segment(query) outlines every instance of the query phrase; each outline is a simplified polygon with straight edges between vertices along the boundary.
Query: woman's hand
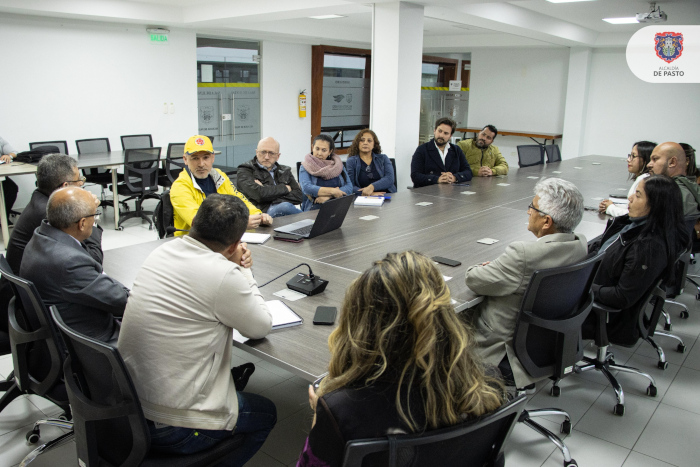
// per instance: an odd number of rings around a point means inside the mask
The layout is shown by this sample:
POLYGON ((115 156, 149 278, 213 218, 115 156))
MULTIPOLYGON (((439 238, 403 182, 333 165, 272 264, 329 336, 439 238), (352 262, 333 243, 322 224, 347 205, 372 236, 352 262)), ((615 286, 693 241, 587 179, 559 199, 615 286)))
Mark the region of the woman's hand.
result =
POLYGON ((314 204, 322 204, 331 199, 331 196, 319 196, 314 199, 314 204))
POLYGON ((345 196, 346 194, 339 188, 335 188, 334 187, 332 196, 335 198, 339 198, 345 196))
POLYGON ((361 195, 364 196, 371 196, 374 192, 374 186, 375 185, 371 184, 366 187, 361 189, 361 195))

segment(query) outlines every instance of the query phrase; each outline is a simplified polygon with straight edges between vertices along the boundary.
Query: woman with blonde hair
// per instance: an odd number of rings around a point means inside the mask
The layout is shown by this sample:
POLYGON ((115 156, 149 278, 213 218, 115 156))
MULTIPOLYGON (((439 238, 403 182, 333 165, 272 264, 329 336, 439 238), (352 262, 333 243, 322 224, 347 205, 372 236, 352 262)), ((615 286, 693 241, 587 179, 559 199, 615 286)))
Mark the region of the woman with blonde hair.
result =
MULTIPOLYGON (((329 338, 331 357, 328 373, 314 394, 313 386, 309 388, 310 403, 315 412, 312 428, 297 466, 341 466, 346 441, 356 439, 382 437, 392 433, 420 433, 456 424, 495 410, 503 404, 503 388, 498 381, 485 375, 483 366, 474 353, 471 331, 454 311, 449 291, 441 274, 429 258, 418 253, 410 251, 390 254, 376 262, 347 288, 338 327, 329 338)), ((376 459, 376 465, 382 465, 386 460, 376 459)))

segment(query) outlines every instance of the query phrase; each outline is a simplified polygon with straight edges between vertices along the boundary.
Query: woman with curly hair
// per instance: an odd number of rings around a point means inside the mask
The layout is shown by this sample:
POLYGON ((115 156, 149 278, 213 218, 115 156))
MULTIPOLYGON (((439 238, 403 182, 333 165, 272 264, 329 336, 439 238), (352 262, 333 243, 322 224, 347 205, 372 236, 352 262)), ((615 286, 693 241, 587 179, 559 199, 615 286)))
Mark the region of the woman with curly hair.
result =
MULTIPOLYGON (((375 263, 350 285, 346 292, 338 327, 329 338, 331 357, 328 373, 314 394, 313 386, 309 388, 310 403, 315 412, 312 428, 297 466, 341 466, 347 440, 381 437, 391 433, 419 433, 454 425, 498 409, 504 401, 502 384, 485 375, 481 361, 475 356, 470 328, 455 313, 449 292, 442 275, 428 257, 409 250, 403 253, 392 253, 375 263)), ((386 465, 386 458, 378 455, 370 465, 386 465)), ((454 463, 459 464, 459 453, 445 453, 456 456, 454 463)))
POLYGON ((394 170, 390 159, 382 153, 381 146, 376 134, 371 129, 363 129, 356 135, 348 151, 347 166, 347 171, 353 185, 353 190, 364 196, 377 195, 387 193, 393 193, 397 191, 394 179, 394 170))

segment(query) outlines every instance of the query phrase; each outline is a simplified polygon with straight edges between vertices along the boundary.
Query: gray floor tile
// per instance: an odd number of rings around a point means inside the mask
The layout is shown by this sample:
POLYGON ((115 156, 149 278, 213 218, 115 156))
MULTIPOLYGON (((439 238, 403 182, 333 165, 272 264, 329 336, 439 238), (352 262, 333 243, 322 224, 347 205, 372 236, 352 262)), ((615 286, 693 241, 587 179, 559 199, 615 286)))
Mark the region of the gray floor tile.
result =
MULTIPOLYGON (((663 349, 667 362, 678 365, 683 363, 694 345, 696 337, 691 335, 678 332, 674 329, 671 333, 682 339, 686 347, 685 353, 679 353, 677 349, 679 342, 672 338, 666 336, 654 335, 654 341, 663 349)), ((658 361, 658 354, 649 343, 644 342, 634 354, 652 358, 658 361)))
POLYGON ((632 451, 626 460, 622 467, 674 467, 674 465, 659 460, 636 452, 632 451))
MULTIPOLYGON (((17 429, 31 424, 40 419, 45 418, 45 414, 42 412, 24 396, 20 396, 9 404, 0 414, 0 435, 11 432, 17 429)), ((0 452, 2 452, 1 445, 0 452)))
POLYGON ((0 357, 0 376, 2 380, 6 379, 11 372, 13 368, 12 355, 8 354, 9 355, 4 355, 0 357))
POLYGON ((286 464, 281 463, 262 451, 258 451, 245 465, 247 467, 284 467, 286 464))
POLYGON ((678 374, 662 399, 662 403, 676 407, 685 410, 700 414, 700 399, 698 396, 698 388, 700 388, 700 371, 684 367, 678 371, 678 374))
POLYGON ((256 367, 258 366, 278 375, 286 379, 289 379, 296 375, 286 370, 264 360, 260 360, 256 365, 256 367))
MULTIPOLYGON (((574 426, 598 398, 603 391, 613 391, 604 385, 592 382, 583 378, 579 375, 573 375, 561 381, 559 385, 562 391, 560 397, 552 397, 549 393, 549 388, 545 388, 528 401, 528 408, 559 408, 568 412, 574 426)), ((554 423, 561 423, 563 418, 559 416, 547 418, 554 423)))
POLYGON ((40 410, 48 417, 58 416, 63 413, 63 410, 58 406, 49 400, 39 396, 35 395, 28 395, 27 398, 30 402, 40 410))
MULTIPOLYGON (((33 424, 23 425, 18 425, 19 428, 0 436, 0 465, 5 466, 9 466, 17 464, 29 453, 39 445, 27 445, 25 436, 27 432, 31 430, 33 424)), ((46 426, 41 428, 41 438, 40 443, 54 439, 65 433, 60 428, 51 426, 46 426)), ((56 466, 62 464, 52 464, 56 466)))
POLYGON ((657 400, 629 395, 625 396, 625 413, 623 417, 612 414, 612 410, 616 403, 616 398, 613 391, 603 393, 578 423, 575 424, 575 430, 585 433, 626 448, 632 449, 644 429, 651 418, 659 403, 657 400))
POLYGON ((261 392, 260 395, 268 398, 276 404, 278 423, 301 410, 305 410, 310 414, 312 413, 309 404, 308 389, 302 387, 288 380, 261 392))
MULTIPOLYGON (((621 467, 628 455, 630 450, 578 431, 574 430, 571 435, 566 438, 565 442, 570 451, 572 458, 576 460, 579 466, 584 467, 621 467)), ((555 450, 542 466, 545 467, 562 467, 563 458, 559 450, 555 450)))
POLYGON ((233 355, 238 357, 242 359, 246 362, 250 362, 255 363, 261 361, 261 358, 251 354, 235 346, 234 345, 232 352, 233 355))
POLYGON ((635 451, 678 466, 697 466, 700 458, 700 445, 697 441, 697 435, 700 431, 700 415, 683 410, 661 403, 633 449, 635 451))
MULTIPOLYGON (((529 427, 522 423, 516 423, 516 424, 507 443, 505 451, 506 459, 506 465, 510 466, 527 467, 539 467, 549 456, 556 448, 554 444, 529 427)), ((545 420, 541 419, 536 421, 541 425, 555 433, 559 433, 559 425, 545 420)))
MULTIPOLYGON (((692 348, 690 348, 687 356, 682 366, 685 367, 691 368, 696 370, 700 370, 700 343, 697 342, 700 341, 700 338, 698 338, 692 348)), ((686 341, 686 345, 688 344, 686 341)))
MULTIPOLYGON (((669 364, 666 370, 659 369, 657 366, 657 359, 642 356, 635 354, 628 361, 626 365, 639 369, 639 370, 652 376, 656 382, 657 390, 657 398, 661 399, 668 389, 671 383, 680 369, 679 365, 669 364)), ((634 374, 619 372, 614 372, 618 381, 626 394, 637 395, 647 397, 646 392, 649 385, 649 381, 646 377, 634 374)))
POLYGON ((245 390, 245 391, 258 394, 286 380, 284 378, 265 369, 256 366, 256 370, 250 378, 245 390))
POLYGON ((310 411, 301 411, 283 420, 278 422, 268 437, 261 450, 276 460, 286 465, 297 459, 303 447, 307 436, 311 428, 312 418, 310 411))
POLYGON ((46 467, 69 466, 74 466, 78 465, 77 451, 74 439, 67 442, 38 456, 35 460, 30 463, 31 467, 46 467))

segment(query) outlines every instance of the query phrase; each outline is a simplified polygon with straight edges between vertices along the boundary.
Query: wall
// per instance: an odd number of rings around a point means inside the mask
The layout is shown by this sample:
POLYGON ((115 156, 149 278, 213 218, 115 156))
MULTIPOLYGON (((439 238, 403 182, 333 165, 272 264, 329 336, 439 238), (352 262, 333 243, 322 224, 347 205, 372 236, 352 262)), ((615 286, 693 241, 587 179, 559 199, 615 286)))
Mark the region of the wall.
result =
POLYGON ((300 161, 310 152, 311 136, 311 46, 270 41, 262 41, 261 79, 261 137, 272 136, 280 142, 281 154, 280 163, 293 167, 296 174, 296 161, 300 161), (307 116, 301 119, 298 114, 298 94, 305 89, 307 97, 307 116))
MULTIPOLYGON (((469 126, 480 126, 491 124, 503 129, 551 133, 562 131, 566 96, 566 89, 568 74, 569 48, 490 48, 488 49, 472 49, 471 54, 471 80, 470 84, 468 122, 469 126)), ((516 145, 535 144, 527 138, 498 136, 495 142, 512 167, 517 167, 516 145)), ((561 148, 562 141, 557 141, 561 148)))
MULTIPOLYGON (((3 15, 0 19, 0 56, 3 60, 0 87, 3 91, 0 115, 0 132, 18 151, 27 150, 29 141, 68 140, 70 154, 77 154, 74 140, 97 137, 109 137, 113 149, 121 149, 119 135, 152 133, 155 146, 167 147, 168 143, 183 141, 197 131, 196 40, 194 31, 172 29, 167 44, 151 44, 144 26, 71 21, 3 15), (163 114, 163 105, 174 103, 174 113, 163 114)), ((34 176, 14 177, 21 187, 16 207, 25 205, 34 187, 34 176)))
POLYGON ((698 121, 700 117, 700 84, 651 84, 638 79, 628 68, 624 49, 596 49, 592 57, 590 84, 584 147, 584 154, 606 155, 625 157, 634 142, 640 140, 648 140, 658 142, 672 141, 689 143, 696 148, 700 148, 700 132, 698 132, 698 121))

